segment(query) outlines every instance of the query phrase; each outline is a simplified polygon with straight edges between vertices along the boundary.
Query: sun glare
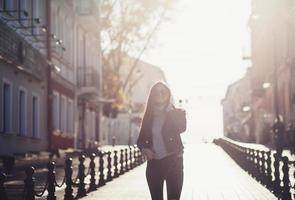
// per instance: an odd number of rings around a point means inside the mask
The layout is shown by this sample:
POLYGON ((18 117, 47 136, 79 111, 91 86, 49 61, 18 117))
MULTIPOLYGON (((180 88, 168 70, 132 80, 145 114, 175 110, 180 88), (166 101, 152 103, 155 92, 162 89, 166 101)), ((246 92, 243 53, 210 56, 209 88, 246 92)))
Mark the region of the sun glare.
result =
POLYGON ((184 0, 178 2, 175 6, 168 21, 162 25, 157 35, 157 40, 160 46, 152 49, 145 55, 144 59, 159 66, 164 70, 168 82, 172 89, 176 98, 184 98, 188 99, 187 107, 189 117, 188 126, 192 135, 182 136, 188 141, 201 141, 205 138, 207 140, 222 134, 222 115, 220 103, 225 94, 226 87, 244 74, 248 65, 242 60, 243 54, 249 54, 249 31, 247 23, 250 12, 250 0, 242 1, 226 0, 222 1, 214 0, 184 0))

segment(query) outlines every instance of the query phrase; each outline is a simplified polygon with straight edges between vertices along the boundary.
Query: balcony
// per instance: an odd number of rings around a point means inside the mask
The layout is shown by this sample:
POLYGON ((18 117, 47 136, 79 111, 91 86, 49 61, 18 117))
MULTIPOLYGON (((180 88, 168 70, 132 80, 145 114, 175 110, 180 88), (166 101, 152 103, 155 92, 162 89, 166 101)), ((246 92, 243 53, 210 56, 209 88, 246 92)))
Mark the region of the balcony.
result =
POLYGON ((37 49, 33 48, 31 44, 26 41, 19 35, 13 30, 0 20, 0 60, 5 62, 12 66, 13 66, 27 74, 31 75, 40 80, 44 80, 46 77, 46 73, 47 63, 44 57, 37 49))
POLYGON ((77 70, 77 82, 78 92, 78 96, 83 97, 91 97, 91 96, 95 97, 99 94, 100 90, 100 77, 98 71, 93 67, 87 66, 89 67, 78 67, 77 70))

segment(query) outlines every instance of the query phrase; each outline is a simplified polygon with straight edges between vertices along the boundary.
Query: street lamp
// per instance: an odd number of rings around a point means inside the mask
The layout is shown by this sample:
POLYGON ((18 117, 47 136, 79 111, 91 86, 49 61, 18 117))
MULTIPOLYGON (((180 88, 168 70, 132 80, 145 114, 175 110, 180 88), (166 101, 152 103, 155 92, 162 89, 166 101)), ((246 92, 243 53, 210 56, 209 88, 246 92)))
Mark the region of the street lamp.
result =
POLYGON ((282 115, 281 117, 279 113, 278 94, 278 67, 276 51, 277 49, 276 42, 276 38, 274 33, 273 36, 273 62, 274 66, 273 77, 273 86, 274 102, 275 120, 273 126, 273 130, 275 139, 277 155, 280 156, 281 156, 282 152, 283 144, 282 146, 283 139, 283 135, 285 130, 285 126, 283 122, 282 115))
POLYGON ((263 86, 261 86, 265 89, 269 88, 271 85, 271 83, 267 82, 263 83, 263 86))
POLYGON ((130 147, 131 143, 131 137, 132 129, 131 131, 132 126, 131 122, 132 118, 132 112, 131 105, 128 110, 129 118, 129 131, 128 144, 130 147))
POLYGON ((243 112, 247 112, 251 110, 251 107, 249 106, 245 106, 242 108, 243 112))

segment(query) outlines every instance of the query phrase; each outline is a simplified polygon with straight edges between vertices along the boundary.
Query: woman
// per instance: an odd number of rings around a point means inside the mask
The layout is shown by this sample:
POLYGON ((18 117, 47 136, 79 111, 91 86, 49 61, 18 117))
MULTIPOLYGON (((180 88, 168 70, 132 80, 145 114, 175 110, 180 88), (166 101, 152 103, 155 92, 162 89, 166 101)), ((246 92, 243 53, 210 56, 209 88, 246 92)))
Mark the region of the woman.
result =
POLYGON ((137 142, 137 144, 141 151, 146 157, 148 161, 146 171, 146 176, 151 196, 153 200, 163 200, 163 186, 164 180, 166 181, 167 195, 169 200, 176 200, 180 198, 183 182, 183 145, 179 134, 186 130, 186 122, 185 111, 180 109, 176 109, 172 103, 172 98, 170 90, 164 82, 157 82, 151 89, 146 106, 146 110, 144 115, 140 132, 137 142))

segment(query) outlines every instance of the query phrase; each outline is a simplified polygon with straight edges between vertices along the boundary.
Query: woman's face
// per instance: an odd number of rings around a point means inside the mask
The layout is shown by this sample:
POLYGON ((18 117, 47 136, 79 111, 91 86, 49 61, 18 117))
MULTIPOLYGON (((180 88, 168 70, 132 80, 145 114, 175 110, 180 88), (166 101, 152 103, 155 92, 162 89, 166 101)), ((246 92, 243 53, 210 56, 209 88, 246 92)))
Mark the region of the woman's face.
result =
POLYGON ((158 105, 162 105, 167 103, 169 99, 169 92, 167 88, 165 86, 161 85, 157 85, 154 89, 153 94, 153 102, 158 105))

